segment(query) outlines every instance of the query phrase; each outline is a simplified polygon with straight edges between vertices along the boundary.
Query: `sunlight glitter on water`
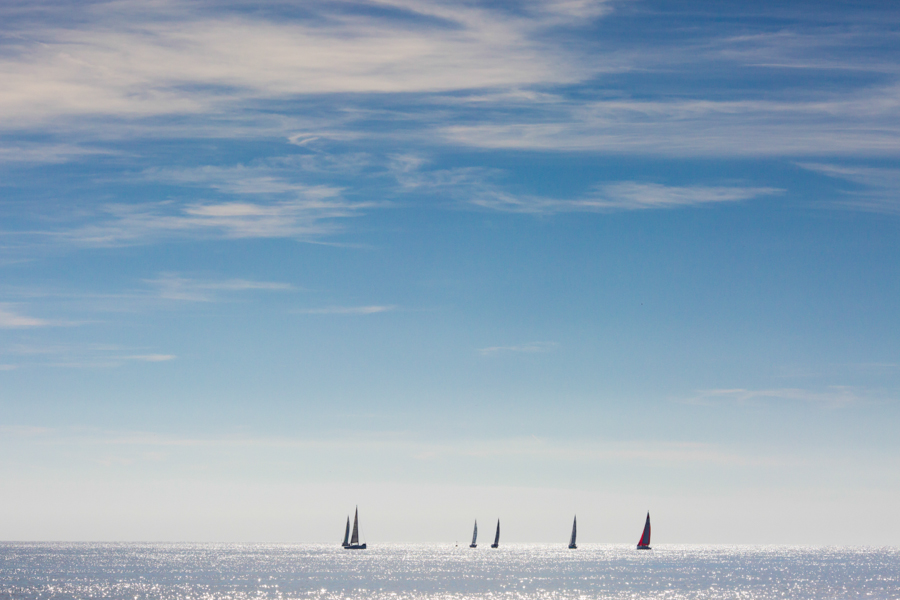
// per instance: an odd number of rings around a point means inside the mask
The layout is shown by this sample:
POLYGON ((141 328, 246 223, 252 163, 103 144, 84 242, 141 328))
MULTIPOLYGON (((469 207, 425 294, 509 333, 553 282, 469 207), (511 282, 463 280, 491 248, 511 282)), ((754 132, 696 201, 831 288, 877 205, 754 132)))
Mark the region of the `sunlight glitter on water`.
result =
POLYGON ((719 546, 658 546, 652 551, 637 552, 632 546, 586 544, 573 551, 559 545, 507 545, 496 550, 438 545, 387 545, 356 553, 325 545, 117 544, 0 543, 0 598, 47 599, 101 598, 114 600, 185 599, 346 599, 423 600, 427 599, 554 600, 591 598, 626 599, 764 599, 900 598, 900 549, 719 546))

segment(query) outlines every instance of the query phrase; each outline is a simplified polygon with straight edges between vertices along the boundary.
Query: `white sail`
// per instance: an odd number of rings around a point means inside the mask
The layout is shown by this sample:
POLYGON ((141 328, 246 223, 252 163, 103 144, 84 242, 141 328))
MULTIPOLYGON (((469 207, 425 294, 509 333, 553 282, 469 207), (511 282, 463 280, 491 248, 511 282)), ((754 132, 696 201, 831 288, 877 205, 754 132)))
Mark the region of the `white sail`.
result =
POLYGON ((577 515, 573 521, 573 525, 570 542, 569 547, 571 549, 577 548, 576 543, 577 519, 577 515))
POLYGON ((343 539, 342 546, 345 547, 349 545, 348 543, 350 532, 350 526, 349 517, 348 515, 347 519, 344 538, 343 539))
POLYGON ((473 548, 476 544, 478 531, 477 524, 477 519, 475 522, 472 540, 471 545, 473 548))

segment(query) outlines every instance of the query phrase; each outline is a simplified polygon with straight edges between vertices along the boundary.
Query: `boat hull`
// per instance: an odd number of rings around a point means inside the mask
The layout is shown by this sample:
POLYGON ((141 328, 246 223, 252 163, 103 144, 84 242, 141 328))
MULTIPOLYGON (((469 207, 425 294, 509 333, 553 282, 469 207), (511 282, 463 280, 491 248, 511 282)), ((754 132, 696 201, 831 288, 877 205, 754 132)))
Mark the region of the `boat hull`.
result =
POLYGON ((651 546, 647 545, 638 545, 637 548, 639 550, 650 550, 652 549, 651 546))
POLYGON ((353 550, 363 550, 367 548, 367 546, 364 542, 363 544, 352 544, 345 546, 344 545, 344 549, 353 550))
POLYGON ((567 547, 570 549, 577 549, 577 545, 575 544, 571 544, 567 547))
POLYGON ((499 544, 495 543, 493 544, 491 544, 491 548, 498 548, 499 546, 499 544))
POLYGON ((473 543, 468 547, 473 548, 477 548, 477 544, 473 543))

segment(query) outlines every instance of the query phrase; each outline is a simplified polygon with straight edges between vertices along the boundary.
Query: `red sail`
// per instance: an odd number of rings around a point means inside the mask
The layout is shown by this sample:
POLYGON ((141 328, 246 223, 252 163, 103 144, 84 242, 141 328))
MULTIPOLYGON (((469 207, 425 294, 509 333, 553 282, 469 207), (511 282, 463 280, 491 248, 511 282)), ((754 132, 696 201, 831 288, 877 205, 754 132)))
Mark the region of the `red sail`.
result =
POLYGON ((650 522, 649 512, 648 512, 643 532, 638 544, 639 547, 644 546, 648 547, 650 544, 651 527, 650 522))

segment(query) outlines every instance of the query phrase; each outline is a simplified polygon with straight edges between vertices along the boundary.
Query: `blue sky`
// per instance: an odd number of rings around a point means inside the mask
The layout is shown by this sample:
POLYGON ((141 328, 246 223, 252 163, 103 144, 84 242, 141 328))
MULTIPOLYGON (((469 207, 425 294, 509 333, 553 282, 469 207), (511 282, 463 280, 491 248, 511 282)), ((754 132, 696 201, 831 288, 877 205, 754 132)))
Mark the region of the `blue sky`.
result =
POLYGON ((887 4, 589 1, 479 3, 414 0, 243 3, 118 0, 110 2, 5 2, 0 9, 0 442, 0 539, 334 541, 347 514, 359 503, 369 542, 465 540, 473 519, 503 518, 509 541, 565 541, 573 512, 584 542, 635 542, 649 508, 658 542, 892 544, 900 533, 900 446, 896 434, 900 380, 900 101, 898 11, 887 4))

